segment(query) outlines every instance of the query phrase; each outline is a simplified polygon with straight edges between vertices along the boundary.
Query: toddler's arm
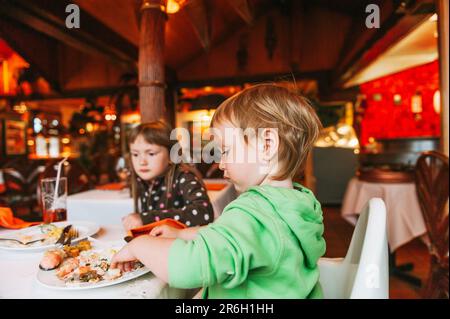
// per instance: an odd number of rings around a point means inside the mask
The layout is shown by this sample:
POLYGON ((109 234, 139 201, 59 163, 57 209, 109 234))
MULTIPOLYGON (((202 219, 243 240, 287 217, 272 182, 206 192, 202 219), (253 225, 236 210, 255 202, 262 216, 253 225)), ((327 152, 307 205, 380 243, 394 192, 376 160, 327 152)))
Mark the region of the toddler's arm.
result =
POLYGON ((183 229, 179 231, 179 234, 177 238, 178 238, 189 241, 190 240, 194 240, 196 237, 200 229, 205 227, 207 226, 199 226, 195 227, 192 227, 183 229))
POLYGON ((170 238, 179 238, 185 240, 191 240, 195 239, 198 232, 200 228, 205 227, 205 226, 192 227, 183 229, 179 229, 165 225, 154 227, 150 233, 150 235, 155 237, 170 238))
POLYGON ((123 247, 113 258, 111 262, 111 268, 118 268, 125 272, 132 269, 131 264, 138 260, 148 268, 159 278, 168 283, 168 261, 169 251, 174 239, 153 237, 149 236, 139 236, 123 247))

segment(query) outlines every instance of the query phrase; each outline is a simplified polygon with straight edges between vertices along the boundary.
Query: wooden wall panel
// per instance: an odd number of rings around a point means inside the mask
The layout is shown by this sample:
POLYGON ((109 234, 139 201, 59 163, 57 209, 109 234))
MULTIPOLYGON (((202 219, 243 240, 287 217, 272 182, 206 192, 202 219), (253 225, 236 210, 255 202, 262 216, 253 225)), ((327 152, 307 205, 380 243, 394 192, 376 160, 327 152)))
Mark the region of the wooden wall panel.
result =
POLYGON ((60 51, 59 60, 61 68, 60 79, 64 91, 67 91, 81 89, 105 87, 114 86, 118 86, 120 77, 124 73, 132 71, 113 63, 99 55, 90 55, 60 43, 60 51))

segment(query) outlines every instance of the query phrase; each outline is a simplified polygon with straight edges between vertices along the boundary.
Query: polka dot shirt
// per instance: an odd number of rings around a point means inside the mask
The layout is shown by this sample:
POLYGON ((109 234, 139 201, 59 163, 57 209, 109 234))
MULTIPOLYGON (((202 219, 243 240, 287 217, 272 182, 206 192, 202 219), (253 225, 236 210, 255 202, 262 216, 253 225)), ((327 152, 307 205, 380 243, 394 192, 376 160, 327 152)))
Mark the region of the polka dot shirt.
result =
POLYGON ((144 224, 147 224, 167 218, 171 218, 180 221, 188 226, 196 226, 205 225, 213 221, 213 209, 206 191, 204 184, 190 171, 184 168, 178 166, 175 172, 170 193, 168 187, 165 183, 165 176, 156 179, 152 182, 144 182, 138 178, 138 185, 140 210, 140 215, 144 224))

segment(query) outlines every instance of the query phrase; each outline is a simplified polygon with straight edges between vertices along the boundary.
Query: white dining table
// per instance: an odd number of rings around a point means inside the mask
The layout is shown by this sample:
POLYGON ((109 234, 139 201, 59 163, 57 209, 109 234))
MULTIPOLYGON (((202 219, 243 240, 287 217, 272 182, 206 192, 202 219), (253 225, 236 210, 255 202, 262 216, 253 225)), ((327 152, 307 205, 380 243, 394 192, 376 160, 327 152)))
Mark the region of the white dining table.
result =
POLYGON ((416 193, 416 188, 414 183, 371 183, 362 181, 355 177, 350 180, 347 187, 344 198, 341 211, 342 217, 353 225, 356 224, 358 217, 366 203, 372 198, 376 197, 381 198, 385 202, 387 213, 387 226, 388 240, 391 252, 393 252, 401 246, 407 243, 413 239, 419 236, 426 244, 428 240, 426 236, 426 228, 425 224, 416 193))
MULTIPOLYGON (((5 299, 148 299, 156 299, 169 298, 173 299, 188 298, 193 297, 193 291, 174 288, 170 287, 163 281, 154 276, 151 272, 134 279, 118 284, 105 287, 83 290, 65 290, 49 288, 42 285, 37 281, 38 266, 44 252, 19 252, 0 249, 0 298, 5 299)), ((121 226, 117 225, 100 225, 100 229, 98 233, 92 237, 106 244, 109 242, 116 242, 123 239, 125 234, 121 226)), ((0 228, 0 236, 7 230, 0 228)))
MULTIPOLYGON (((95 222, 102 225, 122 225, 121 218, 133 212, 133 201, 130 195, 129 189, 117 190, 103 190, 95 189, 71 195, 67 197, 67 216, 68 220, 83 220, 95 222)), ((207 192, 213 207, 215 220, 219 217, 226 205, 236 198, 237 194, 233 185, 228 181, 221 179, 204 179, 205 184, 212 183, 217 184, 224 183, 224 188, 220 190, 208 190, 207 192)))

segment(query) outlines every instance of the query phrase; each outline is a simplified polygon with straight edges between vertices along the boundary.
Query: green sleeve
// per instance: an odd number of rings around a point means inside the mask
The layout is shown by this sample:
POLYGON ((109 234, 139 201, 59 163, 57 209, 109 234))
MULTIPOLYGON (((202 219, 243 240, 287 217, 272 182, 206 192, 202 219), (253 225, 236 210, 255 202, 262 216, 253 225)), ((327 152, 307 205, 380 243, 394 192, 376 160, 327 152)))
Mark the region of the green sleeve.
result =
POLYGON ((169 253, 169 285, 180 288, 191 288, 211 286, 219 283, 225 288, 233 288, 245 281, 250 270, 270 271, 278 261, 277 255, 281 254, 280 243, 280 234, 268 228, 265 223, 248 213, 243 209, 234 208, 224 212, 220 218, 200 231, 195 240, 187 241, 178 239, 174 241, 169 253))

